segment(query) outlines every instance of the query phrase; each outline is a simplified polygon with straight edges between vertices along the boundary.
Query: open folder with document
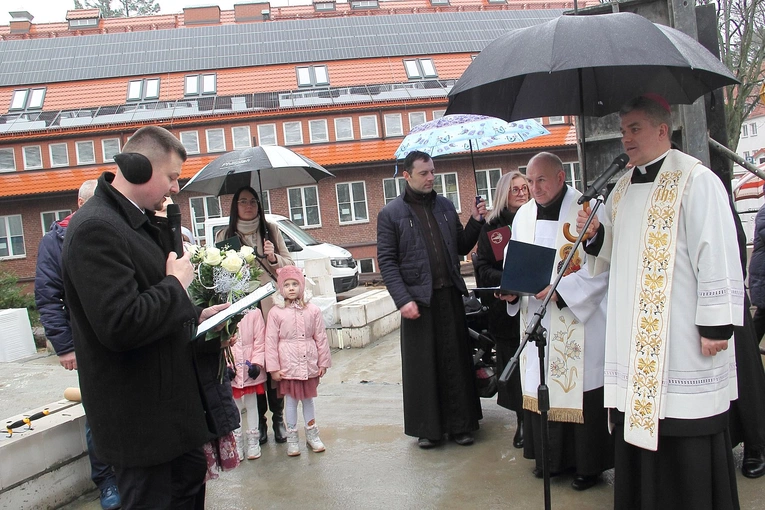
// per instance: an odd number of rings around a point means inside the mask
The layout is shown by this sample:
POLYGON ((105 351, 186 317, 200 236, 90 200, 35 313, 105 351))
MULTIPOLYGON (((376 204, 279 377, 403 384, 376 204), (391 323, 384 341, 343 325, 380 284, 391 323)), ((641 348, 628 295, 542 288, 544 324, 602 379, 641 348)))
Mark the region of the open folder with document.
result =
POLYGON ((248 308, 253 306, 263 299, 274 293, 276 288, 273 282, 269 282, 259 287, 254 291, 243 298, 237 301, 227 308, 210 317, 198 325, 194 339, 204 335, 210 330, 248 308))
POLYGON ((506 256, 500 285, 496 287, 481 287, 474 289, 478 291, 495 292, 501 294, 526 295, 535 295, 541 291, 550 284, 555 260, 556 249, 540 246, 510 239, 507 244, 506 256))

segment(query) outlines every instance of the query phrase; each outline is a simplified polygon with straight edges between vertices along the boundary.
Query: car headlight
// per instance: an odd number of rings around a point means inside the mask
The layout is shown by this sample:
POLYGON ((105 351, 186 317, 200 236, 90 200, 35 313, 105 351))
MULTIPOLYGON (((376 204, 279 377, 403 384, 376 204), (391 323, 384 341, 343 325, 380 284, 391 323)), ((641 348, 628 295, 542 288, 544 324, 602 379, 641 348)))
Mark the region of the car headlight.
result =
POLYGON ((351 257, 346 258, 334 258, 330 259, 330 262, 333 267, 340 268, 356 268, 356 261, 351 257))

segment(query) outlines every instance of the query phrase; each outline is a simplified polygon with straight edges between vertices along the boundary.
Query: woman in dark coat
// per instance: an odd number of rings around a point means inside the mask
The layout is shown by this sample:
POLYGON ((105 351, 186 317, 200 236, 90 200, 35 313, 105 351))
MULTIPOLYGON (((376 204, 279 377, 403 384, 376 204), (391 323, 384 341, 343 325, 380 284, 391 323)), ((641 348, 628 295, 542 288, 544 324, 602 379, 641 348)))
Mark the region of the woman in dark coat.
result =
MULTIPOLYGON (((506 226, 511 227, 514 216, 518 209, 529 200, 529 191, 526 179, 520 172, 512 172, 502 176, 497 184, 491 213, 489 214, 479 237, 476 261, 477 279, 477 287, 494 287, 500 284, 504 260, 495 258, 488 232, 506 226)), ((489 320, 488 331, 496 342, 497 373, 501 373, 519 346, 520 340, 520 332, 519 315, 509 316, 506 309, 506 303, 489 294, 480 296, 483 304, 489 306, 489 320)), ((501 406, 516 412, 517 426, 513 442, 514 447, 523 448, 523 423, 522 394, 519 371, 515 370, 507 384, 499 386, 497 403, 501 406)))

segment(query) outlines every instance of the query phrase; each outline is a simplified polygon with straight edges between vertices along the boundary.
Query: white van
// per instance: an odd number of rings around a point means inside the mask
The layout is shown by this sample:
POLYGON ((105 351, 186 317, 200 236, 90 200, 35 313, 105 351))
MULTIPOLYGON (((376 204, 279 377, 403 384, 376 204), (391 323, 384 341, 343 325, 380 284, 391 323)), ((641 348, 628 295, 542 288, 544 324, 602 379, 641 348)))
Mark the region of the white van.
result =
MULTIPOLYGON (((348 291, 358 286, 360 268, 357 262, 348 251, 338 246, 317 241, 312 236, 288 219, 279 215, 265 214, 266 221, 277 225, 293 260, 297 266, 303 267, 305 260, 321 258, 329 258, 335 291, 337 293, 348 291)), ((228 226, 229 217, 208 219, 205 224, 205 238, 209 241, 215 239, 215 234, 228 226)))

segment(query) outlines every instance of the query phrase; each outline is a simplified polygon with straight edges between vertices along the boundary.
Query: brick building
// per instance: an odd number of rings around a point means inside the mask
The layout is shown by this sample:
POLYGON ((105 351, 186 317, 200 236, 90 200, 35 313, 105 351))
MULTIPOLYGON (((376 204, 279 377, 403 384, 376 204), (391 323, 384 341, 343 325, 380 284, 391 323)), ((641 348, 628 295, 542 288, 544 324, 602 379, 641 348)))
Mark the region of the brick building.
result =
MULTIPOLYGON (((284 145, 320 163, 336 176, 312 186, 270 190, 263 199, 268 211, 289 217, 318 239, 348 248, 366 272, 376 272, 376 219, 378 211, 401 190, 402 179, 394 177, 394 152, 412 127, 443 115, 449 90, 480 49, 507 30, 544 22, 572 7, 570 2, 479 0, 352 0, 348 3, 315 0, 312 5, 272 8, 268 2, 238 4, 230 12, 214 6, 186 8, 183 13, 130 18, 101 19, 96 9, 69 10, 63 23, 34 24, 30 12, 14 12, 10 25, 0 27, 0 270, 14 272, 23 281, 33 280, 38 242, 53 220, 64 217, 76 208, 76 191, 82 182, 115 168, 112 158, 137 128, 154 123, 167 128, 181 140, 189 152, 182 183, 223 152, 255 145, 284 145)), ((581 188, 573 122, 569 117, 540 118, 552 134, 525 142, 475 153, 479 193, 487 196, 500 174, 522 168, 539 149, 555 152, 566 162, 571 183, 581 188)), ((466 221, 476 189, 469 153, 436 159, 437 190, 452 200, 466 221)), ((203 237, 205 219, 228 215, 231 196, 212 197, 183 192, 174 200, 182 207, 183 223, 203 237)))

